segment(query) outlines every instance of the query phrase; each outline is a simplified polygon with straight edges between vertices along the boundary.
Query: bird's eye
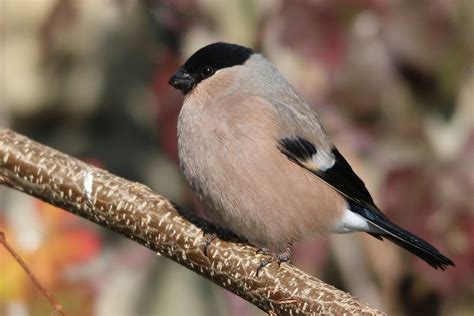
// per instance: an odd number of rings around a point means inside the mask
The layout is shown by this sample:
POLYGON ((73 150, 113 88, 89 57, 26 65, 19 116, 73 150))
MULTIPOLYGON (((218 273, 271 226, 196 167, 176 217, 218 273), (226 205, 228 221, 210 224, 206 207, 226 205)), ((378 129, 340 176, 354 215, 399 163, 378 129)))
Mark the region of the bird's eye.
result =
POLYGON ((214 74, 214 70, 213 68, 209 66, 205 66, 205 68, 204 66, 201 72, 203 76, 204 77, 206 78, 212 76, 214 74))

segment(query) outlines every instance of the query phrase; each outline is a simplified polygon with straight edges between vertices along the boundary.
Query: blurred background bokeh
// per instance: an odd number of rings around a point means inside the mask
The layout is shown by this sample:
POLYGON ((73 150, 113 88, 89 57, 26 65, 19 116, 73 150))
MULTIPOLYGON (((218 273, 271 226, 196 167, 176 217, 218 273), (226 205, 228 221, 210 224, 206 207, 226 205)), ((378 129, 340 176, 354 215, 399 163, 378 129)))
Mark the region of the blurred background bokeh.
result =
MULTIPOLYGON (((436 271, 412 255, 387 242, 381 242, 365 234, 337 236, 294 247, 293 261, 296 266, 392 315, 474 315, 474 0, 300 0, 193 1, 189 0, 0 0, 0 124, 128 179, 141 182, 184 207, 200 210, 178 170, 176 143, 176 120, 183 97, 166 83, 173 72, 194 50, 214 41, 228 41, 250 46, 263 53, 317 109, 339 148, 366 183, 380 208, 394 221, 440 248, 457 266, 444 272, 436 271)), ((23 194, 0 187, 0 228, 48 289, 56 296, 69 315, 265 315, 255 307, 174 263, 122 237, 23 194)), ((5 250, 0 247, 0 315, 49 315, 51 307, 5 250)))

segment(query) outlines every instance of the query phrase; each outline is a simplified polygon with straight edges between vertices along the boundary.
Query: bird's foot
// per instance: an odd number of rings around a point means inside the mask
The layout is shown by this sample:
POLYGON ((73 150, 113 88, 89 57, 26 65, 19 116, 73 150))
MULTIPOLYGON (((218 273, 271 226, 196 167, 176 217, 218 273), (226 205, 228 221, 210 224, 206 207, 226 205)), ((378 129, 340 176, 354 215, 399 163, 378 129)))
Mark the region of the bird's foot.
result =
POLYGON ((235 234, 231 231, 227 229, 221 228, 213 225, 211 228, 203 231, 203 236, 205 240, 205 245, 204 243, 203 251, 206 256, 208 256, 209 250, 209 248, 211 244, 215 239, 219 239, 225 241, 229 241, 241 243, 248 243, 247 240, 235 234))
POLYGON ((204 247, 203 248, 203 252, 206 257, 208 257, 208 252, 210 244, 211 246, 212 241, 216 239, 218 237, 216 233, 204 233, 205 241, 204 247))
POLYGON ((256 253, 268 256, 270 258, 264 259, 260 262, 260 264, 258 268, 257 267, 256 276, 258 277, 261 270, 273 262, 276 262, 280 268, 281 263, 291 263, 290 258, 291 253, 290 249, 291 243, 286 249, 286 250, 280 253, 276 253, 276 254, 272 252, 267 248, 259 248, 256 253))

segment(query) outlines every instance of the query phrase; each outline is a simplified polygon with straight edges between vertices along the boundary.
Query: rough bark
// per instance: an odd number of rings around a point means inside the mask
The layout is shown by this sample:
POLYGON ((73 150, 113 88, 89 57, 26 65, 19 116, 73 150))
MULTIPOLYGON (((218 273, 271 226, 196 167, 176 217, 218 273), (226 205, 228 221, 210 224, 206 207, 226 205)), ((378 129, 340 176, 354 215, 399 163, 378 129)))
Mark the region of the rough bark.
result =
POLYGON ((213 241, 206 256, 203 251, 206 238, 203 234, 203 229, 210 227, 204 221, 196 219, 179 211, 165 198, 153 192, 142 184, 131 182, 89 165, 79 160, 40 144, 7 129, 0 129, 0 183, 41 199, 125 236, 205 277, 257 306, 270 314, 287 315, 347 314, 370 315, 384 314, 361 302, 356 298, 317 279, 288 264, 271 264, 265 268, 256 276, 257 268, 264 256, 256 254, 256 249, 247 244, 217 239, 213 241))

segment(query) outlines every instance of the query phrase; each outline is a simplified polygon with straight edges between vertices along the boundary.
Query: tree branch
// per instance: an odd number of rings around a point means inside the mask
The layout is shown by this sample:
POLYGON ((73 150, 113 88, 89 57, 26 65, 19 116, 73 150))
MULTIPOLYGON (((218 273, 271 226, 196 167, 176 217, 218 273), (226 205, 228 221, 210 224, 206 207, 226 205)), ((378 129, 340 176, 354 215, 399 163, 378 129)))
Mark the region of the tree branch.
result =
POLYGON ((209 248, 208 257, 203 252, 204 238, 202 226, 205 222, 190 221, 167 200, 152 191, 146 186, 120 178, 6 129, 0 129, 0 183, 41 199, 125 236, 205 277, 257 306, 270 314, 286 315, 337 314, 384 315, 348 294, 328 285, 289 264, 272 264, 262 270, 257 278, 255 274, 260 262, 264 257, 256 254, 256 249, 250 245, 215 239, 209 248))

